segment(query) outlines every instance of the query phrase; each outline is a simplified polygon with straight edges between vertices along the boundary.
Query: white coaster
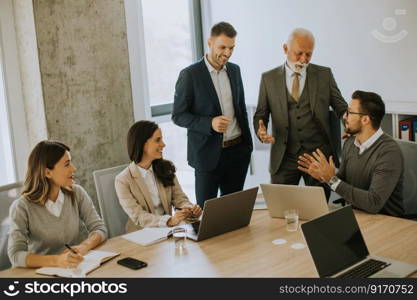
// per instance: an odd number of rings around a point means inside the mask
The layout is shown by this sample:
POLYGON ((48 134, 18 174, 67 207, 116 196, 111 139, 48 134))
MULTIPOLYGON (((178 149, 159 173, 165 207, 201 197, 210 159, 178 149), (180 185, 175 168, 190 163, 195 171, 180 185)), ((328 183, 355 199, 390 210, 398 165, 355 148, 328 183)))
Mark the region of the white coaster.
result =
POLYGON ((286 243, 288 242, 284 239, 276 239, 271 242, 276 245, 281 245, 286 243))
POLYGON ((291 245, 291 248, 296 249, 301 249, 305 248, 305 244, 299 243, 295 243, 291 245))

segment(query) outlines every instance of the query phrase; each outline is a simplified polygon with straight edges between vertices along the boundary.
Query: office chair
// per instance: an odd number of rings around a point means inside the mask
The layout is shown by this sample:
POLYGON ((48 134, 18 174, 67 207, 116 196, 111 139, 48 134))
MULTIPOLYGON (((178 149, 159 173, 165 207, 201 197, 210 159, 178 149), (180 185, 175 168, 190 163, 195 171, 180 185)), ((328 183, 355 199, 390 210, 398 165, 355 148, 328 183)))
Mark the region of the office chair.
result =
POLYGON ((411 219, 417 220, 417 144, 415 143, 403 140, 396 140, 403 154, 404 160, 404 169, 403 192, 403 201, 405 217, 411 219))
POLYGON ((11 205, 15 199, 19 198, 21 189, 22 187, 22 183, 17 183, 13 184, 7 185, 0 188, 0 271, 11 267, 11 265, 7 252, 8 241, 10 225, 9 210, 11 205))
POLYGON ((108 229, 109 238, 120 235, 125 233, 125 227, 128 217, 122 208, 117 197, 114 183, 116 175, 120 173, 128 165, 122 165, 120 166, 94 171, 93 174, 99 206, 101 215, 108 229))

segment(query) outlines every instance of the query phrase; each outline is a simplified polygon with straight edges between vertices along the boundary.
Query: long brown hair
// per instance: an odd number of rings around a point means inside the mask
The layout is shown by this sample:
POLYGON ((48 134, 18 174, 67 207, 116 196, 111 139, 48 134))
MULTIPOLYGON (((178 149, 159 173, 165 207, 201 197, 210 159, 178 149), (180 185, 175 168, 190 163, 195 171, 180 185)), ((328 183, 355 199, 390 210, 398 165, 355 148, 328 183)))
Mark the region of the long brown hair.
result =
MULTIPOLYGON (((156 130, 159 128, 157 124, 151 121, 143 120, 137 122, 131 126, 128 132, 127 139, 127 144, 128 154, 130 159, 137 164, 141 161, 143 154, 144 146, 147 140, 151 138, 156 130)), ((176 169, 174 165, 171 161, 162 159, 156 159, 152 162, 152 166, 157 179, 161 181, 164 187, 174 186, 174 181, 176 169)))
MULTIPOLYGON (((64 155, 66 151, 70 151, 70 148, 61 142, 45 140, 38 143, 31 152, 28 161, 28 166, 22 191, 22 195, 28 200, 40 205, 46 205, 51 188, 51 184, 49 180, 46 176, 46 168, 53 169, 55 165, 64 155)), ((63 193, 71 196, 72 200, 74 196, 74 192, 71 187, 62 187, 61 189, 63 193)))

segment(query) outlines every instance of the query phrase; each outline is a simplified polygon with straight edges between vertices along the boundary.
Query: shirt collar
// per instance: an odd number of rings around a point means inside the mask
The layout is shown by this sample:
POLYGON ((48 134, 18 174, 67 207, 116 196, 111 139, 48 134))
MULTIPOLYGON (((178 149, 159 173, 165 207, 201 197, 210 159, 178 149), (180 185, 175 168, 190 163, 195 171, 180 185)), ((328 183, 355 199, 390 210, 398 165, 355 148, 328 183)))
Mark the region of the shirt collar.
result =
POLYGON ((139 172, 143 178, 144 178, 150 174, 153 174, 153 169, 152 164, 149 169, 147 169, 143 168, 138 165, 137 165, 139 172))
POLYGON ((210 63, 207 58, 207 54, 205 54, 204 57, 204 61, 209 72, 210 73, 215 72, 226 71, 227 69, 226 65, 222 66, 224 67, 219 71, 213 67, 210 63))
POLYGON ((51 204, 63 204, 64 202, 64 194, 60 188, 56 201, 53 201, 49 199, 48 199, 47 203, 48 202, 51 204))
POLYGON ((361 144, 360 145, 356 137, 354 143, 360 150, 360 153, 372 146, 378 139, 380 137, 383 135, 383 132, 381 128, 379 128, 375 133, 364 142, 361 144))
MULTIPOLYGON (((290 68, 287 62, 286 60, 285 65, 286 74, 291 77, 295 71, 290 68)), ((302 77, 306 76, 306 72, 307 68, 305 68, 300 72, 296 72, 299 73, 301 77, 302 77)))

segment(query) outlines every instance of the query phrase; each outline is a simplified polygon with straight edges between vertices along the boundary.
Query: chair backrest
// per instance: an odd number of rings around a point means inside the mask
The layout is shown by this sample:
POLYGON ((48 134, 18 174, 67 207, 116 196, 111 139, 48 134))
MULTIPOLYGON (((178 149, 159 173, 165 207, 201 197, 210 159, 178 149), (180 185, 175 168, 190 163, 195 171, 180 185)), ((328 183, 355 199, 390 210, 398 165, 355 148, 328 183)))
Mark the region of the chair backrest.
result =
POLYGON ((10 226, 9 209, 11 205, 15 199, 19 198, 21 189, 22 187, 22 183, 18 183, 9 185, 0 187, 0 271, 11 267, 11 265, 7 252, 8 239, 10 226))
POLYGON ((417 144, 412 142, 401 140, 396 140, 403 154, 404 158, 404 170, 403 193, 403 198, 404 210, 406 215, 413 215, 417 214, 417 144))
POLYGON ((125 227, 128 217, 122 208, 117 197, 114 184, 116 175, 120 173, 120 172, 129 165, 122 165, 120 166, 94 171, 93 174, 101 215, 108 229, 109 237, 117 236, 125 233, 125 227))

